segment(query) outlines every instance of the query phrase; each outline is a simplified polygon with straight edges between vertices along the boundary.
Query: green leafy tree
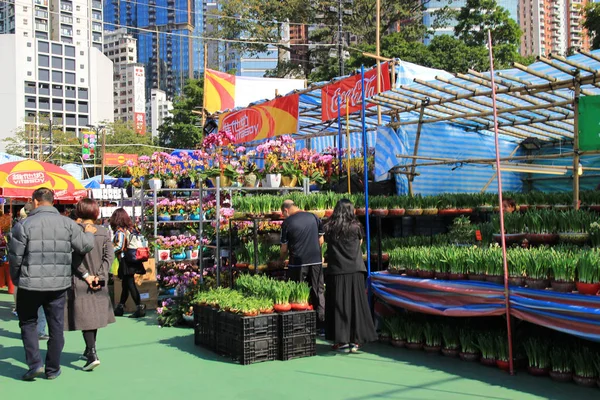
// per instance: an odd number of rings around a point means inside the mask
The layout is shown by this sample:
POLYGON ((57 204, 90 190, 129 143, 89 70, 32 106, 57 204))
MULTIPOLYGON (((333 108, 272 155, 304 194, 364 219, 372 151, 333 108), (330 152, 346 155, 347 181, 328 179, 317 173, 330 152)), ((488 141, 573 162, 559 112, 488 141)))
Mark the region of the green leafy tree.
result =
POLYGON ((153 152, 159 150, 153 146, 153 141, 150 135, 138 135, 132 122, 116 121, 107 125, 106 130, 106 152, 145 155, 151 155, 153 152))
POLYGON ((6 152, 12 155, 55 163, 60 165, 75 162, 80 162, 81 152, 81 144, 74 132, 64 132, 61 126, 54 124, 52 126, 52 135, 49 135, 50 125, 42 123, 36 126, 32 124, 26 124, 24 128, 17 130, 15 134, 3 140, 5 146, 6 152))
POLYGON ((158 142, 161 147, 192 149, 197 147, 200 143, 202 138, 202 131, 201 127, 202 119, 200 110, 202 109, 203 101, 203 79, 190 79, 186 83, 183 89, 183 94, 174 101, 172 111, 171 109, 172 116, 165 119, 164 123, 158 128, 159 134, 159 138, 158 142))
POLYGON ((586 29, 588 34, 592 40, 591 45, 591 49, 596 49, 600 48, 600 3, 588 3, 584 10, 584 20, 582 26, 586 29))
POLYGON ((462 7, 456 18, 455 35, 470 47, 481 46, 486 46, 488 42, 488 30, 491 31, 495 62, 497 68, 504 68, 517 59, 520 39, 522 33, 516 21, 511 18, 509 12, 505 9, 498 6, 495 0, 467 0, 465 6, 462 7))

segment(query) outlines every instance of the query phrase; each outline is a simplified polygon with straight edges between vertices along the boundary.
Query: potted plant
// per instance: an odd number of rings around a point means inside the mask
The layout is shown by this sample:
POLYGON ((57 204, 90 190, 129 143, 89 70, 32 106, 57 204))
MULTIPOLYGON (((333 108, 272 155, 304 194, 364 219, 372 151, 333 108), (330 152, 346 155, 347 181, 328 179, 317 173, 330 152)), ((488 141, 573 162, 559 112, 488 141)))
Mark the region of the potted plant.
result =
POLYGON ((441 325, 441 330, 443 341, 442 355, 449 357, 458 357, 460 350, 460 341, 459 334, 457 329, 453 324, 445 323, 441 325))
POLYGON ((422 251, 421 253, 422 261, 419 267, 417 272, 419 278, 426 279, 434 279, 435 275, 435 264, 437 261, 430 252, 422 251))
POLYGON ((481 354, 480 362, 484 365, 489 366, 496 366, 496 337, 494 333, 490 331, 484 331, 477 334, 476 341, 476 345, 479 350, 481 354))
MULTIPOLYGON (((365 198, 364 194, 360 195, 361 194, 357 195, 353 195, 351 200, 354 204, 355 208, 355 214, 358 216, 365 216, 366 214, 366 205, 365 198)), ((371 208, 369 211, 372 212, 371 208)))
POLYGON ((551 367, 549 374, 552 380, 560 382, 570 382, 573 378, 573 370, 572 349, 564 343, 559 346, 553 346, 550 351, 550 361, 551 367))
POLYGON ((273 308, 277 312, 287 312, 291 311, 291 305, 289 301, 292 289, 290 285, 286 283, 283 283, 278 285, 274 286, 274 296, 275 304, 273 308))
POLYGON ((597 250, 583 250, 577 261, 577 277, 576 286, 577 290, 580 294, 591 295, 596 295, 600 289, 600 257, 597 250))
POLYGON ((528 373, 534 376, 545 376, 549 374, 551 362, 549 356, 550 343, 543 338, 535 337, 530 337, 524 342, 524 347, 528 360, 528 373))
POLYGON ((399 316, 395 316, 386 320, 387 325, 391 335, 391 345, 395 347, 401 348, 406 346, 406 339, 407 335, 406 330, 406 324, 404 320, 399 316))
POLYGON ((303 311, 307 310, 309 305, 308 301, 310 296, 310 288, 307 283, 301 282, 293 284, 293 282, 289 282, 290 285, 292 285, 291 299, 291 307, 292 311, 303 311))
POLYGON ((588 212, 576 210, 571 210, 564 212, 560 212, 558 220, 559 228, 559 238, 562 243, 566 243, 579 245, 583 245, 587 243, 589 239, 589 233, 587 232, 592 221, 593 216, 588 212))
POLYGON ((475 332, 469 327, 463 327, 459 332, 459 338, 461 346, 461 351, 459 354, 460 360, 472 362, 479 360, 479 352, 475 340, 475 332))
POLYGON ((570 250, 560 252, 553 249, 548 249, 548 257, 550 261, 550 264, 554 279, 551 282, 552 289, 558 292, 569 293, 573 291, 576 285, 574 281, 577 262, 575 255, 570 250))
POLYGON ((467 278, 468 268, 469 264, 468 259, 469 254, 474 250, 470 249, 464 252, 463 249, 455 247, 448 247, 445 252, 445 256, 444 260, 449 266, 450 271, 448 277, 451 280, 464 280, 467 278))
POLYGON ((525 251, 526 269, 526 284, 531 289, 535 289, 542 290, 548 287, 550 284, 548 277, 549 265, 550 265, 547 252, 543 248, 539 249, 533 248, 526 252, 525 251))
POLYGON ((388 207, 388 202, 386 197, 382 196, 373 196, 370 200, 370 206, 373 210, 372 214, 375 216, 379 216, 383 217, 387 216, 389 212, 388 207))
POLYGON ((388 215, 396 217, 405 215, 405 208, 406 196, 391 196, 388 205, 388 215))
POLYGON ((415 195, 407 200, 407 206, 405 212, 406 215, 413 216, 418 216, 423 214, 422 203, 422 197, 419 195, 415 195))
POLYGON ((265 298, 260 298, 258 299, 257 300, 257 306, 260 313, 261 314, 271 314, 274 312, 273 307, 273 302, 271 299, 265 298))
POLYGON ((407 321, 405 326, 406 336, 407 341, 406 346, 408 349, 417 350, 421 350, 423 347, 423 326, 421 322, 412 320, 414 321, 407 321))
POLYGON ((530 211, 524 214, 523 217, 524 222, 527 227, 528 231, 526 238, 530 244, 538 245, 543 244, 554 244, 558 242, 559 238, 558 233, 557 235, 559 213, 553 210, 551 211, 530 211))
POLYGON ((477 248, 472 248, 468 250, 467 255, 466 261, 468 266, 468 279, 474 281, 486 281, 486 270, 487 268, 486 261, 487 263, 485 250, 477 248))
POLYGON ((510 286, 524 286, 525 282, 526 260, 527 255, 523 252, 529 251, 521 248, 514 248, 507 252, 507 257, 509 277, 508 281, 510 286))
POLYGON ((458 215, 458 210, 456 206, 456 196, 452 194, 444 194, 439 196, 438 207, 439 208, 438 215, 458 215))
POLYGON ((428 353, 435 354, 439 353, 442 347, 442 336, 440 331, 440 327, 436 324, 431 322, 426 322, 423 326, 423 335, 425 339, 425 343, 423 349, 428 353))
POLYGON ((588 387, 596 387, 596 380, 598 376, 595 366, 595 352, 591 349, 585 346, 581 346, 572 353, 574 370, 574 374, 573 379, 577 385, 588 387))
POLYGON ((281 176, 281 187, 296 187, 298 183, 298 175, 302 175, 302 171, 298 169, 295 163, 291 160, 287 160, 282 162, 281 176))
POLYGON ((432 247, 431 249, 434 263, 435 273, 435 278, 439 280, 449 280, 450 274, 450 263, 449 258, 455 256, 455 254, 450 254, 453 248, 449 247, 432 247))
POLYGON ((507 335, 503 332, 499 332, 496 337, 496 342, 497 358, 496 363, 499 369, 506 371, 509 371, 509 359, 508 342, 507 335))
POLYGON ((424 197, 422 200, 422 205, 423 211, 422 215, 437 215, 439 211, 437 205, 437 198, 434 196, 427 196, 429 197, 424 197))

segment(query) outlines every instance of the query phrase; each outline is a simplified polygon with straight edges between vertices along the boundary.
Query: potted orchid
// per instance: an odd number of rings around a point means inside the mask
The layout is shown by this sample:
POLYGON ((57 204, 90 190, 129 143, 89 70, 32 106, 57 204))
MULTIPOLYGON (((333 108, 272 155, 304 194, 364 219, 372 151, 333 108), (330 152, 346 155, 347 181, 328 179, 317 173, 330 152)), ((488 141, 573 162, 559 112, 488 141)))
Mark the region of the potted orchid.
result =
POLYGON ((279 187, 281 183, 282 162, 285 160, 290 158, 295 152, 295 141, 290 135, 284 135, 274 139, 272 139, 256 147, 256 154, 264 157, 265 163, 264 174, 266 175, 262 181, 263 187, 279 187))

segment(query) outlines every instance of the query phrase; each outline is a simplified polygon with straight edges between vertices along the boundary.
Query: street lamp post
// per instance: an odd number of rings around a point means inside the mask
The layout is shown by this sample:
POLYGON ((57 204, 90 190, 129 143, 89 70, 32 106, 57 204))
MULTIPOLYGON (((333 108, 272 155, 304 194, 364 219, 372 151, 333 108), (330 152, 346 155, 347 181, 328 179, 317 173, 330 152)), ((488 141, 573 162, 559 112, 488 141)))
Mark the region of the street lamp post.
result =
MULTIPOLYGON (((101 163, 101 183, 104 184, 105 166, 105 156, 106 138, 105 125, 87 125, 88 128, 94 130, 96 138, 97 143, 101 130, 102 132, 101 163)), ((94 152, 94 175, 96 175, 96 152, 94 152)))

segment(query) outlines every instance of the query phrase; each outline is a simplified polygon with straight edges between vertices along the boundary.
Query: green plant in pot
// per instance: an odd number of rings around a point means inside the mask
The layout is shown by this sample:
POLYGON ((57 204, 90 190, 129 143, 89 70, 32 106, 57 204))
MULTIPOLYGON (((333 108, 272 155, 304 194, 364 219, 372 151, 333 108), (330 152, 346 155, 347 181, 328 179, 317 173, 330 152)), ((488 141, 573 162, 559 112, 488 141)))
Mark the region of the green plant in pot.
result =
POLYGON ((395 347, 406 347, 406 324, 403 318, 399 316, 395 316, 385 320, 385 323, 389 330, 391 335, 390 343, 395 347))
POLYGON ((437 197, 433 196, 427 196, 422 198, 421 206, 422 206, 423 211, 422 215, 437 215, 439 211, 438 208, 438 201, 437 197))
POLYGON ((600 289, 600 255, 597 250, 583 250, 578 258, 576 267, 577 275, 576 288, 580 294, 592 295, 596 295, 600 289))
POLYGON ((373 208, 372 214, 376 216, 387 216, 389 212, 388 205, 388 199, 384 196, 374 196, 370 198, 370 208, 373 208))
POLYGON ((578 385, 588 387, 595 387, 598 374, 595 364, 595 359, 596 355, 594 350, 586 346, 578 346, 578 348, 572 352, 574 371, 573 379, 578 385))
POLYGON ((574 280, 577 263, 577 259, 572 251, 568 250, 558 251, 553 248, 548 250, 548 258, 554 279, 551 282, 552 289, 558 292, 569 293, 575 289, 575 284, 574 280))
POLYGON ((526 279, 526 283, 529 288, 534 289, 542 290, 546 288, 550 285, 550 280, 548 279, 549 271, 549 260, 547 250, 547 248, 542 247, 538 248, 533 248, 528 251, 530 252, 525 252, 526 270, 527 277, 526 279))
POLYGON ((484 250, 484 260, 486 267, 486 281, 491 282, 498 284, 504 284, 504 275, 503 260, 502 249, 496 245, 484 250))
POLYGON ((408 199, 407 202, 407 206, 405 211, 406 215, 413 216, 423 215, 422 202, 423 200, 421 195, 414 195, 414 196, 408 199))
POLYGON ((407 341, 406 346, 408 349, 419 350, 423 348, 423 326, 422 321, 412 320, 408 320, 405 325, 406 337, 407 341))
POLYGON ((459 355, 462 360, 472 362, 479 360, 479 351, 477 347, 476 340, 476 335, 471 327, 466 326, 460 329, 459 334, 459 339, 461 347, 461 351, 459 355))
POLYGON ((443 323, 441 326, 441 332, 443 340, 443 345, 442 352, 445 356, 450 357, 455 357, 459 355, 460 349, 460 343, 459 332, 457 328, 454 324, 450 323, 443 323))
POLYGON ((496 345, 497 359, 496 363, 498 367, 502 370, 509 371, 509 355, 508 340, 506 332, 500 331, 496 335, 496 345))
POLYGON ((496 351, 496 336, 494 332, 488 331, 482 331, 477 334, 476 339, 476 346, 481 353, 481 357, 480 361, 483 365, 490 366, 496 366, 496 360, 497 356, 496 351))
MULTIPOLYGON (((308 309, 309 307, 310 288, 307 283, 303 282, 294 283, 292 287, 291 300, 291 309, 294 311, 303 311, 308 309)), ((293 282, 288 282, 291 284, 293 282)))
POLYGON ((439 353, 442 347, 442 336, 439 325, 435 323, 431 322, 426 322, 423 327, 423 334, 425 339, 424 350, 429 353, 439 353))
POLYGON ((283 284, 277 285, 273 288, 274 292, 275 304, 273 308, 277 312, 287 312, 291 311, 290 297, 292 292, 292 286, 287 283, 283 284))
POLYGON ((573 349, 566 343, 561 343, 552 347, 550 350, 550 363, 551 367, 549 374, 553 380, 561 382, 570 382, 573 377, 573 364, 572 353, 573 349))
POLYGON ((528 360, 528 371, 531 375, 538 376, 544 376, 549 374, 551 364, 550 355, 550 342, 546 339, 542 337, 529 337, 524 343, 524 347, 528 360))
POLYGON ((529 250, 527 250, 520 248, 514 248, 507 252, 507 257, 509 277, 509 284, 513 286, 523 286, 525 283, 525 274, 527 263, 527 254, 524 253, 529 250))
POLYGON ((562 243, 568 243, 572 244, 583 245, 587 243, 589 239, 588 229, 592 222, 593 217, 590 213, 578 210, 569 210, 571 211, 560 212, 558 222, 559 220, 559 238, 562 243))

